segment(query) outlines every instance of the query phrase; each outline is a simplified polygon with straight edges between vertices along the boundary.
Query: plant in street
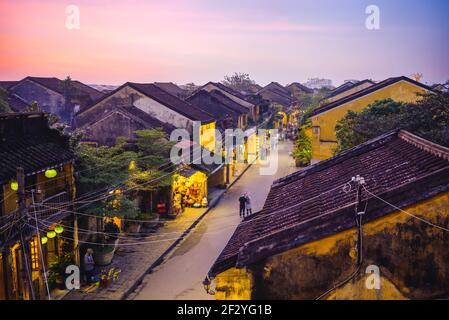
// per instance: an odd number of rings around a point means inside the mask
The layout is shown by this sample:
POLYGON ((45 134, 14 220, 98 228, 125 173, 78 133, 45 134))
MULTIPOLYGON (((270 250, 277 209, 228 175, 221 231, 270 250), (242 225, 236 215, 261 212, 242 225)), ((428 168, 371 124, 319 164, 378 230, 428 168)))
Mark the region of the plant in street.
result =
POLYGON ((62 246, 62 252, 56 257, 56 261, 51 264, 48 269, 48 276, 47 280, 51 290, 57 288, 55 287, 64 288, 65 280, 67 276, 66 269, 69 265, 73 265, 75 263, 74 259, 74 255, 69 242, 65 241, 62 246))
POLYGON ((311 139, 307 135, 306 131, 310 128, 310 120, 307 125, 302 125, 299 131, 298 136, 293 149, 292 155, 296 162, 296 165, 301 167, 308 166, 310 163, 312 154, 311 147, 311 139))

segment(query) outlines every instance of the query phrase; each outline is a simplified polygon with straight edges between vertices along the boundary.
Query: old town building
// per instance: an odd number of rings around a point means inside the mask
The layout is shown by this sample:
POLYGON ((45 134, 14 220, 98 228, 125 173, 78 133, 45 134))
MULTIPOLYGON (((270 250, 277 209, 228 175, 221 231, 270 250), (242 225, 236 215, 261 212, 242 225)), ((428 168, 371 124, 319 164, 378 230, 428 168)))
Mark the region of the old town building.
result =
POLYGON ((132 83, 128 82, 103 97, 87 108, 79 112, 75 117, 75 124, 77 128, 86 130, 90 123, 99 119, 112 110, 122 107, 128 107, 132 106, 144 112, 161 123, 164 123, 176 128, 187 130, 191 136, 198 135, 201 145, 213 151, 215 147, 215 121, 211 115, 197 108, 191 104, 177 97, 172 95, 154 84, 150 84, 132 83), (193 124, 198 123, 198 128, 193 124), (194 132, 195 128, 199 132, 194 132))
POLYGON ((335 101, 324 105, 316 109, 309 115, 312 123, 312 164, 332 156, 337 145, 335 129, 336 124, 340 120, 350 111, 359 112, 374 102, 385 99, 390 99, 401 102, 416 102, 419 98, 419 93, 429 92, 431 89, 427 86, 423 84, 406 77, 402 76, 387 79, 383 81, 335 101))
POLYGON ((297 82, 293 82, 285 87, 292 96, 296 97, 302 94, 312 94, 313 92, 313 90, 297 82))
POLYGON ((214 278, 215 286, 214 292, 217 299, 426 299, 446 298, 449 293, 449 273, 446 266, 449 256, 447 245, 449 234, 449 149, 433 143, 405 131, 393 131, 340 154, 334 157, 282 178, 274 182, 262 210, 243 220, 210 270, 209 277, 214 278))
MULTIPOLYGON (((74 80, 70 81, 72 87, 70 95, 64 91, 64 81, 54 77, 27 77, 23 79, 7 86, 7 91, 29 105, 36 101, 41 110, 58 116, 64 122, 70 123, 74 113, 84 108, 104 94, 78 81, 74 80)), ((23 111, 23 108, 15 108, 19 111, 23 111)))
POLYGON ((246 96, 239 92, 221 83, 217 82, 208 82, 196 91, 204 90, 209 92, 215 90, 220 92, 235 102, 246 108, 248 111, 249 119, 254 123, 258 123, 260 116, 260 106, 253 103, 249 101, 250 99, 246 96))
POLYGON ((331 91, 325 98, 326 102, 326 103, 330 103, 350 95, 360 91, 369 87, 375 84, 372 80, 366 79, 365 80, 354 82, 349 82, 351 81, 346 82, 340 86, 331 91))
POLYGON ((48 127, 48 115, 42 113, 0 114, 0 245, 1 249, 0 262, 0 299, 44 299, 47 294, 44 282, 43 270, 48 271, 51 266, 63 253, 64 248, 70 247, 65 253, 72 255, 74 264, 78 261, 77 250, 77 221, 65 210, 71 208, 71 202, 75 196, 73 169, 74 155, 70 149, 68 139, 55 130, 48 127), (37 233, 39 227, 40 243, 37 233))
POLYGON ((83 137, 83 141, 90 144, 114 146, 118 137, 124 137, 131 140, 136 138, 134 131, 148 129, 161 129, 165 131, 169 137, 172 131, 177 128, 167 123, 164 123, 138 108, 134 106, 119 106, 104 113, 99 117, 88 123, 81 128, 84 132, 83 137))
POLYGON ((264 99, 269 100, 272 107, 281 106, 285 109, 289 108, 291 106, 295 103, 296 99, 292 97, 292 96, 289 90, 276 82, 271 82, 256 93, 264 99))
POLYGON ((248 113, 247 109, 232 100, 216 89, 209 92, 205 90, 199 90, 185 100, 193 104, 202 110, 211 114, 217 122, 217 128, 221 129, 234 128, 239 128, 244 130, 248 124, 248 113))

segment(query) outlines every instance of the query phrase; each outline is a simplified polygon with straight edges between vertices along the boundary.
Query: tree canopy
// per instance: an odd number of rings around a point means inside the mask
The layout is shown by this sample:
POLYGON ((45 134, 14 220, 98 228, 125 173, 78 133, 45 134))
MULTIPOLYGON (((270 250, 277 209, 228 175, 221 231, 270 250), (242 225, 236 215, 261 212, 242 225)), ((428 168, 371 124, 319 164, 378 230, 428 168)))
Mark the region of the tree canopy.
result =
POLYGON ((433 142, 449 147, 449 93, 440 92, 421 95, 421 99, 416 103, 403 103, 394 101, 390 99, 378 101, 370 105, 361 112, 354 112, 350 111, 336 124, 336 133, 338 144, 337 153, 360 144, 387 132, 396 129, 404 129, 433 142))
POLYGON ((80 144, 80 136, 75 134, 71 142, 78 156, 76 161, 77 179, 77 188, 79 196, 101 190, 114 190, 118 192, 113 197, 109 197, 106 201, 98 201, 90 205, 87 210, 111 216, 118 216, 135 217, 139 212, 136 196, 139 191, 153 191, 170 183, 170 176, 160 168, 169 162, 170 149, 174 143, 167 141, 165 132, 159 129, 135 131, 137 138, 134 147, 128 145, 125 138, 118 138, 116 144, 111 147, 104 146, 96 147, 80 144), (121 192, 122 189, 130 189, 129 193, 121 192))
POLYGON ((244 91, 249 92, 251 91, 251 87, 255 84, 255 81, 250 78, 249 74, 245 73, 236 72, 232 75, 227 75, 225 76, 223 81, 222 82, 223 84, 232 88, 238 91, 244 91))
POLYGON ((0 88, 0 113, 4 113, 11 112, 11 109, 7 101, 6 102, 7 91, 2 88, 0 88))

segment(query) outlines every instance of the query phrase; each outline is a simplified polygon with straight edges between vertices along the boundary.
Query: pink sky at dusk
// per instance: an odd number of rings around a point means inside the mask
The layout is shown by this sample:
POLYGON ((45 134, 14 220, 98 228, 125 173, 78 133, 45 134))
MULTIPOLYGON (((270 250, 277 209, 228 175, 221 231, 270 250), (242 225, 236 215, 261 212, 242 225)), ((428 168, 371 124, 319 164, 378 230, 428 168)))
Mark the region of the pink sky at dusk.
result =
POLYGON ((370 78, 377 80, 390 76, 423 72, 427 81, 443 81, 449 78, 448 65, 439 63, 447 52, 447 46, 439 48, 433 37, 423 40, 429 56, 419 59, 420 49, 416 49, 411 33, 417 35, 413 29, 404 35, 400 25, 386 25, 384 29, 373 33, 364 28, 364 7, 359 5, 354 6, 355 13, 345 18, 311 7, 310 1, 287 2, 279 5, 282 10, 267 1, 250 1, 254 6, 240 5, 238 1, 119 1, 62 1, 0 0, 0 80, 18 80, 28 75, 65 77, 69 75, 86 83, 109 84, 120 84, 126 81, 146 82, 161 81, 171 81, 179 83, 194 82, 200 84, 210 80, 216 81, 235 71, 246 72, 262 85, 274 80, 284 84, 294 81, 303 81, 314 76, 330 78, 339 83, 345 79, 370 78), (65 26, 66 15, 65 9, 70 3, 80 7, 81 30, 68 30, 65 26), (314 14, 305 18, 295 17, 289 10, 309 10, 314 14), (403 55, 411 49, 418 51, 415 56, 403 55))

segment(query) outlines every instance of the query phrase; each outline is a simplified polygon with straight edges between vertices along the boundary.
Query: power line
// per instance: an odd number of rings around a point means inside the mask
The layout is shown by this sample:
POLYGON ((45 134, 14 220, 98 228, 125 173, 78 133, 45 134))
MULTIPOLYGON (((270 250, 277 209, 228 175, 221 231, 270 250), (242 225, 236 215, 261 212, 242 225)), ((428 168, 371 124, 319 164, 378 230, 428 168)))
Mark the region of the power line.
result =
POLYGON ((356 269, 349 277, 338 283, 317 297, 315 300, 319 300, 334 291, 341 287, 353 279, 358 275, 362 265, 363 261, 363 238, 362 217, 366 212, 368 203, 367 201, 363 212, 360 210, 362 193, 361 195, 362 185, 363 187, 365 183, 365 178, 358 176, 353 177, 351 181, 357 183, 356 198, 355 213, 356 225, 358 230, 357 245, 356 243, 357 254, 356 269))
POLYGON ((37 237, 38 244, 40 249, 40 253, 42 266, 44 278, 46 286, 48 296, 48 300, 51 300, 51 295, 48 282, 47 276, 47 272, 45 267, 45 263, 43 255, 42 245, 41 240, 38 223, 37 216, 34 204, 35 204, 34 193, 32 190, 32 200, 33 204, 35 221, 35 225, 37 237))
POLYGON ((410 216, 419 220, 424 223, 436 228, 440 229, 444 231, 449 232, 449 230, 448 228, 437 225, 429 221, 411 213, 383 199, 375 194, 371 192, 365 187, 364 186, 365 191, 374 197, 378 199, 396 209, 410 216))

